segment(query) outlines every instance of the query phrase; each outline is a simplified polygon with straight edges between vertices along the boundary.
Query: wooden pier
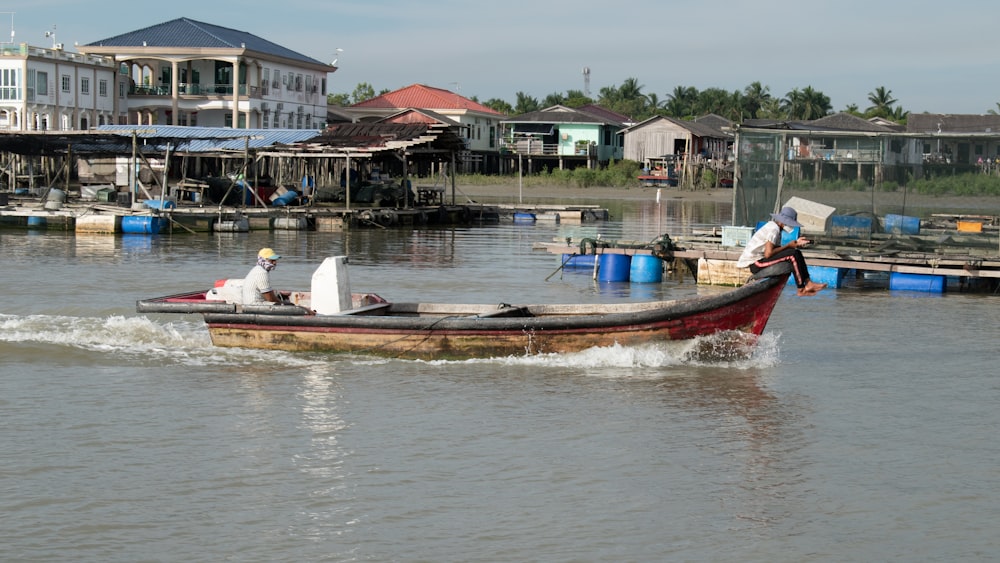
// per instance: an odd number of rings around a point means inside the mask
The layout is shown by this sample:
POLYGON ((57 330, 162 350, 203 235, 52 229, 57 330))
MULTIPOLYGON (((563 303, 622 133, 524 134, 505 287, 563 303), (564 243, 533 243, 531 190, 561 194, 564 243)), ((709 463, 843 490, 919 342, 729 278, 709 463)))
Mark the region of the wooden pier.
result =
POLYGON ((77 200, 51 205, 35 196, 8 197, 5 204, 0 204, 0 222, 1 226, 91 232, 122 232, 122 220, 147 217, 163 223, 156 232, 197 232, 259 230, 297 230, 338 231, 347 228, 388 228, 400 226, 486 224, 514 220, 517 213, 529 213, 533 221, 579 223, 608 219, 608 210, 594 206, 523 206, 470 203, 462 205, 436 204, 402 208, 359 206, 348 207, 343 204, 323 204, 271 207, 239 207, 157 200, 152 208, 143 203, 120 203, 77 200))
MULTIPOLYGON (((834 287, 850 285, 849 274, 862 281, 879 277, 887 282, 896 276, 927 276, 956 279, 961 286, 970 288, 978 283, 995 292, 1000 286, 1000 233, 995 225, 980 232, 971 233, 950 229, 925 229, 921 235, 873 234, 866 240, 810 234, 806 235, 815 243, 802 251, 808 262, 811 274, 834 287)), ((693 269, 699 284, 720 285, 740 285, 749 278, 748 270, 736 267, 736 262, 743 250, 741 246, 723 246, 721 231, 671 239, 675 248, 658 255, 676 263, 677 268, 693 269)), ((653 245, 627 241, 603 241, 596 245, 586 242, 562 241, 536 244, 536 249, 563 256, 594 254, 658 254, 653 245)), ((858 285, 877 285, 860 281, 858 285)))

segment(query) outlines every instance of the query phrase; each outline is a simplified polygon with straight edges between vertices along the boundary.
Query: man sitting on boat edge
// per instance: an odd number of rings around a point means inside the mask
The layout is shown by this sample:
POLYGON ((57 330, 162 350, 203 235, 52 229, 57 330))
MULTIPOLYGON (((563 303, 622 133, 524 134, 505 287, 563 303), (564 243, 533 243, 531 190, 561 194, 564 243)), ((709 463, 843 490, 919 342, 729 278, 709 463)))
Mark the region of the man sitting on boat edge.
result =
POLYGON ((805 259, 799 249, 809 244, 809 240, 801 237, 781 246, 782 231, 788 228, 800 227, 795 209, 786 206, 778 213, 770 215, 772 219, 754 233, 737 262, 737 266, 741 268, 749 267, 750 271, 755 274, 765 268, 785 261, 791 264, 799 296, 813 295, 826 288, 827 284, 818 284, 811 281, 805 259))

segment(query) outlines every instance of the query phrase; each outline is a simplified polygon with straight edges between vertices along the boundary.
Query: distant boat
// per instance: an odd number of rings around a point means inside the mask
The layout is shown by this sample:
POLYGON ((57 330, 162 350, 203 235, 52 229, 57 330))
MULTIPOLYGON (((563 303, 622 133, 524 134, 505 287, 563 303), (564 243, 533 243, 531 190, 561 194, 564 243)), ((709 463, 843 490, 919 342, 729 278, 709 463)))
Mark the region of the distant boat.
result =
POLYGON ((743 335, 734 342, 750 351, 764 328, 789 276, 787 272, 756 280, 721 294, 665 301, 593 304, 462 304, 411 302, 389 302, 374 294, 351 294, 349 306, 333 314, 312 314, 312 292, 284 292, 285 296, 299 305, 244 305, 221 300, 208 289, 137 301, 137 311, 141 313, 202 313, 214 346, 299 351, 349 353, 413 359, 462 359, 550 353, 569 353, 615 345, 631 346, 664 341, 686 340, 727 332, 743 335))

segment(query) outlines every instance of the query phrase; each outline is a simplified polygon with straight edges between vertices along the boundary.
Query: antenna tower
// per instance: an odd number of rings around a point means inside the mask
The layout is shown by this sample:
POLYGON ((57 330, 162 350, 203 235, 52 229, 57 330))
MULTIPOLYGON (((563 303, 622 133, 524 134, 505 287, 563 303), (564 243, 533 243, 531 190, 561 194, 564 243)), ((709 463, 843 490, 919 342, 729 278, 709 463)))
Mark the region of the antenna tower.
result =
POLYGON ((587 98, 590 96, 590 71, 589 67, 583 67, 584 85, 584 94, 587 98))

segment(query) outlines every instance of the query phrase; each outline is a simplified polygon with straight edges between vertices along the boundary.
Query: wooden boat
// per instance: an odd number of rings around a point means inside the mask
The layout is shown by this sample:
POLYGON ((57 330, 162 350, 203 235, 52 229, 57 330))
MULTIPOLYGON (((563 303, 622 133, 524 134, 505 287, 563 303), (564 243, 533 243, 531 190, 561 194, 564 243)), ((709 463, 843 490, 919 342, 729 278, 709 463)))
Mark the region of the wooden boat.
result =
POLYGON ((310 309, 310 292, 285 292, 285 298, 299 305, 245 305, 212 299, 210 291, 198 291, 137 301, 138 313, 202 313, 214 346, 366 354, 413 359, 461 359, 547 353, 571 353, 594 347, 637 345, 672 340, 683 340, 729 332, 743 336, 738 345, 751 347, 763 330, 787 280, 787 272, 752 281, 725 293, 668 301, 591 304, 459 304, 408 302, 389 302, 374 294, 351 294, 351 306, 335 314, 314 314, 310 309))

